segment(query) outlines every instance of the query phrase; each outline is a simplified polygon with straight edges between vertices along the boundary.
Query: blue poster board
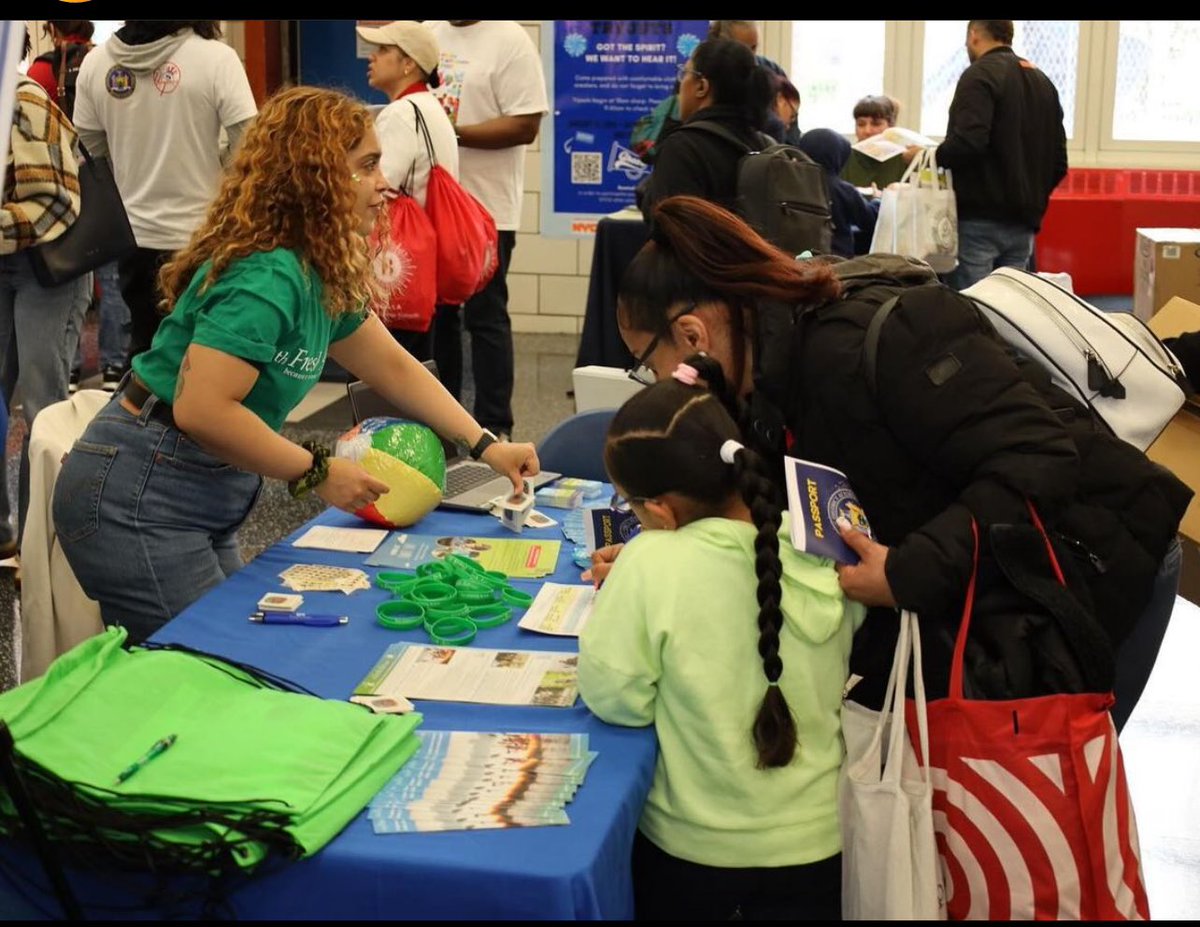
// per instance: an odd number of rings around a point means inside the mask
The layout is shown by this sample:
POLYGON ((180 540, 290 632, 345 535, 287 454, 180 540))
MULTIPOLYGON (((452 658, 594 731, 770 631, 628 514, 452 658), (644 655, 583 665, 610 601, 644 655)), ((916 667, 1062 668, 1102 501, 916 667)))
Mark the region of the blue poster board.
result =
POLYGON ((633 124, 673 91, 677 72, 706 34, 709 20, 615 20, 611 21, 546 21, 541 29, 543 62, 553 105, 542 135, 541 234, 553 237, 581 237, 593 235, 599 218, 634 204, 636 184, 651 170, 628 146, 633 124))
POLYGON ((370 87, 367 81, 367 59, 358 57, 356 27, 358 20, 300 20, 299 27, 298 79, 300 84, 318 86, 343 91, 369 104, 383 104, 388 102, 386 95, 370 87))

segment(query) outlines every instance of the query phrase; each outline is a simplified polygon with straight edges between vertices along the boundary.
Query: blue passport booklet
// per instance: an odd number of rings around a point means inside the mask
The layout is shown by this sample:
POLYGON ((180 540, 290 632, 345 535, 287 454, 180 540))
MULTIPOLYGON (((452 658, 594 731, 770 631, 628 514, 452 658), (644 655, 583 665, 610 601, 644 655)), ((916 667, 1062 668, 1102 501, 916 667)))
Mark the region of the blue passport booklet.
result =
POLYGON ((865 514, 845 474, 831 467, 791 457, 785 457, 785 469, 791 525, 791 541, 797 550, 851 565, 858 564, 859 558, 841 538, 837 526, 838 517, 847 519, 854 528, 870 535, 870 527, 865 514))
POLYGON ((589 552, 608 546, 628 542, 642 529, 640 523, 633 511, 623 512, 608 508, 592 508, 584 511, 585 544, 589 552))

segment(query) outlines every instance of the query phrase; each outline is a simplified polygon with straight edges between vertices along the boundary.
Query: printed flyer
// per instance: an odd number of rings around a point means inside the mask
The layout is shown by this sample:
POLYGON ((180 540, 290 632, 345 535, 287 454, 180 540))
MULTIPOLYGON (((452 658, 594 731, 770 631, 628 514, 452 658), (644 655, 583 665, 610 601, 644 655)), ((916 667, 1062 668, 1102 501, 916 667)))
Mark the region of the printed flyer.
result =
POLYGON ((494 650, 471 647, 455 647, 398 643, 390 646, 380 660, 353 692, 354 697, 376 696, 507 705, 527 705, 547 707, 572 707, 577 697, 577 654, 569 653, 519 650, 494 650))
POLYGON ((416 734, 422 746, 370 803, 368 815, 377 834, 566 825, 570 821, 563 807, 573 799, 597 753, 589 750, 587 734, 553 733, 486 733, 451 731, 421 731, 416 734))
POLYGON ((512 579, 538 578, 554 573, 562 541, 554 540, 510 540, 487 537, 417 535, 397 532, 366 561, 366 565, 394 569, 410 570, 424 563, 442 559, 454 552, 478 561, 485 569, 503 572, 512 579))

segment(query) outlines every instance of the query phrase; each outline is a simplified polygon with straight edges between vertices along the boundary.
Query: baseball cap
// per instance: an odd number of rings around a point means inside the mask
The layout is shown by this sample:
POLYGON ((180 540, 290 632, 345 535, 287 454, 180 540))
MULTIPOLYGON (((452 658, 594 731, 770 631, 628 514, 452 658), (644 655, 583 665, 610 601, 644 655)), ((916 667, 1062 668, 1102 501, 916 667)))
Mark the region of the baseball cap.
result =
POLYGON ((394 21, 379 27, 356 26, 356 33, 366 42, 380 46, 397 46, 406 55, 414 60, 429 77, 429 84, 436 87, 439 82, 437 69, 439 57, 439 51, 436 39, 430 30, 421 23, 414 21, 394 21))

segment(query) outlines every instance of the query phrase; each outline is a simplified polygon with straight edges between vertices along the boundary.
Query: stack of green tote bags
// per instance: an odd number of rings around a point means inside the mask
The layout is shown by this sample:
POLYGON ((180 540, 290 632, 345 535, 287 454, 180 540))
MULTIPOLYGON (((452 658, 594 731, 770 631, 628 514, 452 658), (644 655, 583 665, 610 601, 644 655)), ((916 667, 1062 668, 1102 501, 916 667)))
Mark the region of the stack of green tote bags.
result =
MULTIPOLYGON (((59 657, 43 676, 0 695, 0 720, 8 725, 15 743, 15 763, 49 840, 67 862, 114 862, 118 868, 215 876, 252 872, 270 858, 298 859, 315 853, 335 836, 417 750, 420 715, 376 715, 356 705, 284 690, 284 683, 255 670, 195 652, 166 648, 124 650, 125 630, 113 627, 59 657), (173 735, 171 746, 137 766, 153 745, 173 735)), ((23 824, 8 790, 0 790, 0 832, 22 836, 23 824)))

